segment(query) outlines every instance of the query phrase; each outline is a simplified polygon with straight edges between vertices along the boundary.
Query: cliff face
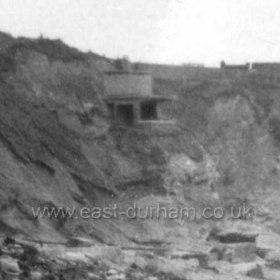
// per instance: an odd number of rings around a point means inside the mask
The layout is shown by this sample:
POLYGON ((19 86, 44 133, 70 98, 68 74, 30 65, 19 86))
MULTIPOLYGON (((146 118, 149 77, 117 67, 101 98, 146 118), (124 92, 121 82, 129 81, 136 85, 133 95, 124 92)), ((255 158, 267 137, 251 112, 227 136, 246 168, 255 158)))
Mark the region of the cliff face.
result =
MULTIPOLYGON (((78 234, 90 236, 99 241, 110 242, 169 238, 170 228, 147 221, 136 221, 129 219, 84 221, 80 219, 34 219, 31 207, 77 207, 107 206, 116 203, 125 208, 135 201, 141 205, 152 203, 189 203, 200 206, 219 203, 227 204, 233 201, 249 200, 255 202, 265 197, 264 204, 269 207, 269 191, 277 194, 277 183, 279 179, 278 162, 279 144, 278 87, 253 84, 251 80, 238 81, 228 78, 198 80, 188 83, 160 78, 155 80, 154 89, 156 94, 173 95, 178 99, 171 105, 162 106, 162 112, 177 121, 177 135, 151 135, 136 131, 113 131, 110 127, 110 120, 105 106, 102 101, 102 72, 115 69, 110 60, 91 53, 82 53, 65 45, 60 41, 53 41, 45 39, 31 40, 20 38, 12 41, 1 53, 0 99, 0 186, 1 228, 3 232, 43 238, 63 239, 78 234)), ((185 238, 184 233, 177 229, 177 235, 185 238)))
POLYGON ((108 59, 89 53, 84 54, 59 42, 45 39, 31 40, 20 38, 0 53, 5 64, 1 71, 0 88, 0 137, 1 163, 0 168, 1 204, 1 224, 2 234, 22 235, 37 238, 61 240, 73 235, 87 235, 99 242, 114 242, 122 240, 133 240, 134 236, 139 230, 139 226, 144 228, 140 232, 147 237, 152 235, 152 228, 157 231, 153 225, 131 225, 131 220, 99 220, 76 218, 34 218, 33 209, 46 207, 60 209, 75 208, 79 210, 83 207, 91 208, 97 206, 103 207, 117 203, 122 207, 128 207, 137 198, 165 192, 161 184, 163 171, 161 170, 164 163, 158 160, 164 158, 160 145, 167 147, 166 140, 159 144, 156 137, 152 140, 149 135, 143 135, 132 132, 114 132, 110 130, 110 120, 105 106, 102 101, 102 75, 105 70, 111 70, 115 68, 108 59))
MULTIPOLYGON (((228 204, 247 200, 254 204, 256 208, 267 207, 274 211, 278 211, 277 200, 279 193, 278 187, 279 175, 279 159, 278 130, 279 116, 277 112, 279 107, 278 85, 266 84, 255 80, 253 75, 237 79, 229 76, 219 80, 203 81, 199 84, 187 87, 182 84, 178 94, 178 101, 173 108, 166 108, 177 120, 182 129, 192 133, 199 141, 210 156, 219 175, 212 187, 213 192, 218 198, 218 204, 228 204), (273 200, 273 207, 268 206, 273 200)), ((174 93, 178 88, 178 84, 173 91, 174 93)))
MULTIPOLYGON (((77 51, 71 49, 59 42, 53 42, 46 40, 33 41, 25 39, 19 39, 2 53, 2 57, 9 58, 11 68, 1 72, 0 100, 1 178, 1 220, 4 231, 29 235, 45 234, 59 236, 63 230, 57 228, 57 221, 48 219, 36 220, 32 216, 31 207, 35 207, 47 205, 55 207, 78 207, 95 204, 99 197, 109 197, 117 195, 113 182, 113 176, 118 170, 117 155, 110 151, 114 150, 114 144, 107 132, 109 127, 105 108, 100 98, 102 81, 100 76, 105 69, 110 69, 111 65, 107 60, 91 54, 81 54, 77 51), (50 56, 53 47, 56 57, 50 56)), ((75 225, 69 235, 76 230, 75 225)))

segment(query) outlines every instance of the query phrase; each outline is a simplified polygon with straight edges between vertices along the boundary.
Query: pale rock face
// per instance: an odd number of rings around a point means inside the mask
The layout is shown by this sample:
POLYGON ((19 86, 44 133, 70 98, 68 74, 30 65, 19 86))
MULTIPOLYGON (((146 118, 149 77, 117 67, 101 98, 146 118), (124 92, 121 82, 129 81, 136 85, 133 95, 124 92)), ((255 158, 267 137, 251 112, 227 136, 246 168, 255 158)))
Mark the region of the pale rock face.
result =
POLYGON ((167 171, 165 176, 165 180, 167 188, 170 192, 175 193, 178 198, 183 201, 183 198, 192 199, 196 201, 206 201, 204 202, 217 201, 219 198, 219 194, 214 187, 220 176, 219 172, 217 171, 216 166, 212 158, 209 154, 205 152, 204 155, 203 160, 199 162, 195 161, 189 157, 185 154, 177 154, 171 157, 167 167, 167 171))
POLYGON ((11 258, 13 257, 6 256, 2 256, 0 259, 0 264, 1 270, 7 274, 11 275, 15 275, 15 276, 20 274, 21 272, 21 271, 18 264, 17 259, 11 258))
POLYGON ((42 279, 43 275, 42 272, 38 271, 32 271, 30 274, 30 276, 31 280, 38 280, 42 279))
POLYGON ((244 125, 249 125, 253 123, 255 119, 254 116, 254 112, 250 106, 249 102, 250 101, 239 95, 238 95, 233 98, 221 98, 216 101, 213 107, 210 112, 210 119, 209 121, 210 125, 214 123, 240 123, 244 125))
POLYGON ((280 269, 280 252, 278 251, 270 251, 265 258, 267 265, 272 268, 276 269, 280 269))
POLYGON ((191 159, 191 158, 184 154, 177 154, 179 155, 175 155, 170 159, 169 164, 169 171, 170 169, 172 175, 179 180, 186 180, 188 175, 189 176, 199 181, 199 177, 201 179, 203 178, 213 180, 219 177, 219 174, 216 169, 213 161, 210 156, 206 154, 203 161, 201 162, 197 162, 191 159))

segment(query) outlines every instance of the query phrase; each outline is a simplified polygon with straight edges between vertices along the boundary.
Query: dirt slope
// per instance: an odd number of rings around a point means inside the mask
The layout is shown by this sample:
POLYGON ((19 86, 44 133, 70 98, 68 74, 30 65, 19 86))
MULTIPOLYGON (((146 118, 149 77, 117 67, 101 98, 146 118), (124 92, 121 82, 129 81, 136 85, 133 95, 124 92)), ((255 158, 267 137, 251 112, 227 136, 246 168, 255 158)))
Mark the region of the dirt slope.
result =
POLYGON ((107 111, 102 101, 102 72, 115 68, 111 60, 91 53, 83 53, 67 46, 63 42, 44 39, 32 40, 19 38, 0 53, 6 67, 1 68, 0 85, 0 198, 2 232, 58 240, 74 235, 87 235, 98 241, 109 242, 145 242, 152 239, 165 240, 173 231, 172 241, 186 237, 185 228, 170 230, 170 222, 156 224, 151 221, 136 221, 129 219, 84 221, 80 219, 33 219, 31 208, 39 206, 60 207, 108 206, 116 203, 125 209, 135 201, 141 205, 148 205, 157 203, 181 205, 187 203, 200 207, 207 205, 228 204, 234 201, 251 201, 257 205, 261 201, 265 207, 277 205, 277 200, 269 198, 269 191, 278 194, 277 186, 279 179, 279 146, 278 85, 260 85, 248 78, 238 81, 231 77, 202 79, 187 83, 183 80, 175 81, 161 78, 155 80, 154 87, 156 94, 171 95, 177 98, 172 105, 161 107, 163 114, 177 121, 177 133, 170 135, 151 135, 134 131, 117 132, 111 129, 107 111))

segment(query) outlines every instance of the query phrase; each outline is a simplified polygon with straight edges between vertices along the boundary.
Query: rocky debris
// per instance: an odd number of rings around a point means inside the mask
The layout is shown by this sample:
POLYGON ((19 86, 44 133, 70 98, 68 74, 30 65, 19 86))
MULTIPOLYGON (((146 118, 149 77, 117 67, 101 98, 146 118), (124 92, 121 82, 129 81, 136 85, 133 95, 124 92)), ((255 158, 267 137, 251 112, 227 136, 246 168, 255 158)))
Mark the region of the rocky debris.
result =
POLYGON ((5 274, 11 275, 14 276, 18 276, 22 272, 19 266, 17 259, 13 258, 9 256, 5 256, 5 255, 0 257, 0 263, 1 271, 5 274))
POLYGON ((88 278, 91 280, 98 280, 99 278, 98 274, 92 272, 88 272, 88 278))
POLYGON ((199 185, 203 184, 210 185, 219 178, 219 174, 217 171, 214 163, 210 156, 204 151, 203 161, 198 162, 183 154, 174 155, 170 160, 167 167, 170 173, 173 180, 180 182, 185 182, 192 183, 195 185, 199 185))
POLYGON ((71 239, 70 237, 67 243, 68 246, 71 247, 84 247, 93 246, 94 244, 92 240, 87 238, 79 237, 72 237, 71 239))
MULTIPOLYGON (((240 276, 246 276, 255 278, 259 279, 263 279, 263 275, 262 266, 257 262, 243 263, 235 264, 231 264, 225 261, 218 261, 220 262, 213 263, 212 266, 219 274, 231 274, 237 277, 240 276)), ((238 279, 240 278, 235 278, 238 279)))
POLYGON ((269 251, 274 251, 278 248, 280 248, 280 242, 279 235, 271 232, 269 231, 265 231, 267 232, 261 233, 257 239, 257 247, 265 253, 265 252, 267 253, 269 251))
POLYGON ((8 255, 12 256, 10 257, 16 257, 14 258, 22 256, 24 252, 24 250, 21 245, 17 244, 10 244, 6 246, 1 249, 3 254, 8 255))
POLYGON ((208 252, 199 252, 183 250, 178 250, 168 251, 163 255, 158 255, 155 251, 139 250, 138 246, 135 250, 124 250, 118 247, 101 245, 95 246, 70 248, 62 245, 58 246, 48 244, 41 246, 35 243, 32 245, 21 241, 8 238, 1 243, 0 270, 0 279, 7 276, 18 277, 22 280, 43 280, 47 279, 62 280, 100 280, 144 280, 148 279, 155 280, 184 280, 182 279, 195 280, 201 279, 214 280, 221 279, 226 280, 265 279, 278 279, 269 275, 280 275, 279 270, 279 254, 270 252, 266 255, 264 259, 259 258, 256 253, 257 249, 254 243, 235 243, 231 244, 217 243, 213 243, 213 249, 208 252), (221 256, 214 258, 215 252, 221 256))
POLYGON ((275 217, 273 215, 272 211, 269 209, 263 206, 262 207, 258 209, 255 211, 254 212, 254 217, 255 221, 257 220, 263 223, 271 221, 273 221, 275 217))
POLYGON ((145 246, 125 246, 121 247, 101 245, 86 246, 90 240, 78 237, 71 239, 68 243, 80 241, 81 246, 73 247, 62 245, 46 244, 42 245, 9 238, 5 238, 0 247, 1 251, 0 262, 1 267, 0 272, 2 277, 18 277, 22 280, 38 280, 42 279, 67 280, 99 279, 108 280, 138 280, 155 279, 160 280, 207 279, 211 280, 224 279, 229 280, 253 279, 262 279, 268 275, 279 275, 279 253, 268 251, 263 259, 259 257, 256 244, 251 242, 231 243, 209 242, 204 246, 195 246, 202 250, 173 249, 166 250, 160 255, 156 249, 160 249, 163 245, 155 247, 155 251, 145 246))
POLYGON ((221 243, 228 243, 226 244, 235 243, 244 243, 242 242, 249 243, 255 243, 257 238, 259 234, 257 233, 253 233, 233 232, 219 232, 219 230, 215 228, 212 231, 211 229, 209 236, 207 237, 207 241, 211 241, 213 240, 217 241, 221 243))
MULTIPOLYGON (((245 84, 235 86, 248 87, 248 98, 232 87, 222 85, 207 83, 191 94, 183 89, 175 111, 181 127, 189 134, 201 135, 209 153, 202 149, 201 156, 191 156, 192 150, 189 138, 172 139, 166 158, 160 143, 153 149, 144 153, 142 147, 152 146, 152 142, 167 142, 163 146, 169 146, 169 140, 156 138, 141 140, 139 147, 127 137, 133 149, 128 149, 124 140, 119 146, 107 130, 110 124, 104 116, 100 93, 102 82, 100 78, 106 66, 100 68, 93 58, 89 61, 86 55, 70 49, 60 42, 39 39, 19 41, 10 51, 11 56, 0 60, 4 62, 4 71, 15 68, 5 83, 1 84, 0 95, 0 148, 1 156, 0 189, 2 216, 0 227, 7 224, 9 230, 26 230, 22 234, 30 235, 34 229, 50 235, 51 228, 61 234, 91 234, 104 243, 110 239, 107 234, 118 238, 127 228, 117 231, 99 222, 95 228, 77 225, 69 219, 47 226, 42 219, 34 221, 28 211, 30 205, 45 205, 52 201, 51 206, 77 204, 84 206, 97 201, 104 205, 105 196, 109 201, 116 194, 127 196, 121 189, 131 185, 137 188, 144 184, 145 191, 137 191, 141 196, 150 194, 152 188, 147 188, 147 184, 162 185, 163 180, 167 186, 179 186, 169 188, 184 202, 188 192, 193 192, 187 197, 192 201, 209 204, 216 203, 221 198, 232 197, 230 190, 243 198, 249 196, 250 190, 238 189, 237 185, 252 186, 275 184, 270 177, 278 184, 277 170, 274 175, 269 172, 272 158, 269 153, 274 154, 270 141, 264 142, 257 132, 263 128, 254 121, 257 114, 254 90, 245 84), (220 177, 226 194, 214 187, 220 177), (120 191, 114 188, 115 178, 120 178, 120 191), (133 180, 123 174, 142 174, 133 180), (91 104, 85 105, 82 97, 89 98, 91 104), (11 216, 11 206, 15 207, 17 215, 11 216), (185 190, 190 185, 195 188, 185 190), (151 166, 146 169, 147 161, 151 166)), ((232 230, 231 232, 211 232, 208 239, 215 241, 211 253, 189 252, 156 254, 156 250, 150 252, 129 254, 123 248, 115 246, 92 246, 92 241, 81 237, 73 237, 67 244, 73 248, 51 245, 31 245, 7 238, 0 247, 0 279, 10 277, 26 279, 80 280, 87 279, 121 279, 176 280, 183 279, 202 280, 262 278, 279 279, 279 257, 276 252, 266 251, 275 249, 277 243, 269 237, 268 247, 261 243, 255 234, 232 230), (273 272, 277 277, 266 276, 273 272)), ((137 229, 150 235, 151 231, 142 224, 137 229)), ((273 216, 263 212, 260 220, 270 220, 273 216)), ((268 99, 268 95, 259 92, 263 99, 268 99)), ((164 88, 170 83, 159 82, 164 88)), ((126 241, 137 242, 128 237, 126 241)), ((128 227, 134 227, 131 220, 128 227)), ((269 132, 264 127, 264 134, 269 132)), ((174 238, 178 236, 175 231, 174 238)))
POLYGON ((268 267, 276 269, 280 269, 280 251, 271 251, 265 256, 265 260, 268 267))
POLYGON ((257 247, 256 248, 256 252, 257 256, 258 256, 263 259, 265 258, 270 251, 270 249, 263 248, 257 247))
POLYGON ((30 274, 30 279, 33 280, 41 280, 43 278, 43 274, 42 272, 38 270, 33 270, 35 271, 31 271, 30 274))
POLYGON ((229 244, 225 245, 223 244, 218 244, 213 247, 210 252, 210 259, 215 260, 226 260, 233 263, 250 262, 254 261, 256 259, 257 253, 257 249, 255 244, 251 243, 237 243, 233 244, 229 244))
POLYGON ((272 279, 270 280, 274 279, 272 280, 276 279, 280 279, 280 273, 278 269, 272 269, 265 266, 265 267, 262 268, 264 276, 264 279, 272 279))
POLYGON ((252 270, 247 271, 246 275, 253 278, 260 279, 264 279, 264 274, 261 266, 260 265, 256 265, 256 267, 251 269, 252 270))
POLYGON ((109 270, 106 275, 106 279, 109 280, 125 280, 126 278, 125 274, 116 270, 117 269, 109 269, 109 270))
POLYGON ((191 265, 196 267, 199 266, 203 268, 207 268, 208 267, 208 263, 209 255, 203 252, 193 252, 179 251, 175 251, 177 252, 173 252, 170 257, 172 259, 181 259, 187 261, 185 262, 191 265))
POLYGON ((127 275, 131 278, 129 279, 140 280, 144 280, 146 279, 144 273, 138 270, 139 271, 129 271, 131 272, 127 275))

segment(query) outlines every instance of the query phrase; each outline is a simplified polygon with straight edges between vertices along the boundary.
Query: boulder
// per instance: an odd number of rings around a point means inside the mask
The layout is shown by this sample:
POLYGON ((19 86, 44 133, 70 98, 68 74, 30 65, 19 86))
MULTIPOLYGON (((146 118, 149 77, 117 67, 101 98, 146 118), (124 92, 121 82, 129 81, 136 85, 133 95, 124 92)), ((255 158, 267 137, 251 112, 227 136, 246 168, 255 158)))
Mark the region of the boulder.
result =
POLYGON ((221 243, 229 244, 238 243, 255 243, 258 235, 260 234, 256 233, 252 233, 234 232, 220 232, 220 231, 216 229, 212 229, 210 233, 206 240, 209 241, 217 241, 221 243))
POLYGON ((5 247, 4 246, 2 250, 4 254, 9 255, 15 258, 19 258, 20 257, 24 254, 24 250, 22 246, 18 244, 9 244, 9 245, 5 247))
POLYGON ((109 270, 106 275, 106 279, 109 280, 125 280, 126 278, 125 274, 121 272, 120 272, 117 270, 112 268, 110 269, 109 270))
POLYGON ((41 271, 31 271, 30 274, 30 279, 33 280, 41 280, 43 277, 43 275, 41 271))
POLYGON ((9 256, 1 256, 0 259, 0 263, 1 271, 2 271, 7 274, 16 276, 20 274, 21 272, 20 268, 19 267, 17 259, 15 259, 9 256))
POLYGON ((263 269, 264 278, 267 279, 280 279, 280 271, 278 269, 274 269, 267 267, 263 267, 262 271, 263 269))
POLYGON ((195 252, 179 251, 175 251, 171 253, 171 259, 181 259, 186 261, 190 261, 190 263, 194 264, 194 262, 199 264, 200 267, 204 268, 208 267, 208 261, 209 255, 204 252, 195 252))
POLYGON ((256 267, 253 268, 247 271, 246 276, 247 276, 258 279, 264 279, 264 274, 261 266, 257 264, 256 267))
POLYGON ((269 251, 265 257, 266 265, 271 268, 276 269, 280 269, 280 251, 270 251, 270 253, 269 251))
POLYGON ((211 265, 212 268, 215 268, 215 270, 222 274, 230 274, 236 276, 236 279, 238 279, 238 275, 253 277, 257 279, 263 279, 264 277, 262 267, 258 262, 245 263, 231 264, 227 262, 223 261, 219 261, 214 264, 211 265))
POLYGON ((147 279, 145 275, 140 271, 132 271, 134 272, 130 272, 129 275, 130 278, 128 279, 139 280, 143 280, 147 279))
POLYGON ((91 280, 99 280, 100 278, 100 276, 92 272, 88 272, 88 278, 91 280))
POLYGON ((225 257, 225 258, 233 263, 252 262, 256 259, 256 253, 257 249, 254 243, 238 243, 236 244, 231 244, 226 246, 225 257))

